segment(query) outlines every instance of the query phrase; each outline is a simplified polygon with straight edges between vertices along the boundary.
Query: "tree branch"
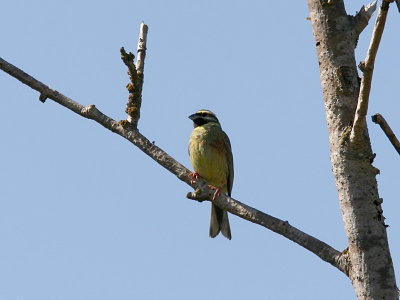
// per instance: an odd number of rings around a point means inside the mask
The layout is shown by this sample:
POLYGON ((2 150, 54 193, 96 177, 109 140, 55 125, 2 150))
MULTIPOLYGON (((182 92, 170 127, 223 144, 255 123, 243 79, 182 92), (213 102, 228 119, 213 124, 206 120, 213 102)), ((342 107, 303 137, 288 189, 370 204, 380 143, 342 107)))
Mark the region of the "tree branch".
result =
POLYGON ((399 141, 392 130, 389 125, 386 121, 383 116, 379 114, 376 114, 372 116, 372 121, 377 124, 379 124, 381 128, 384 132, 394 147, 396 151, 400 154, 400 143, 399 141))
MULTIPOLYGON (((295 227, 290 225, 288 221, 281 220, 240 202, 221 193, 218 199, 211 201, 219 207, 241 218, 264 227, 287 238, 305 248, 319 257, 323 260, 331 264, 347 275, 348 275, 349 267, 346 256, 325 243, 308 234, 303 232, 295 227)), ((194 200, 201 201, 212 199, 213 191, 211 190, 205 193, 204 192, 208 186, 201 186, 200 190, 196 190, 196 192, 188 193, 187 197, 194 200)))
MULTIPOLYGON (((65 96, 57 91, 52 89, 6 61, 0 58, 0 68, 10 75, 33 89, 85 118, 91 119, 117 134, 123 137, 132 143, 158 163, 176 176, 182 181, 197 189, 196 191, 188 194, 187 197, 199 201, 210 200, 214 192, 201 178, 193 184, 189 177, 189 170, 145 137, 136 129, 124 126, 121 122, 116 121, 105 115, 95 107, 95 105, 84 106, 65 96)), ((221 193, 219 197, 214 202, 217 206, 239 217, 262 226, 288 238, 292 241, 307 249, 325 261, 331 264, 347 275, 348 275, 349 266, 345 255, 323 242, 309 235, 290 225, 287 221, 283 221, 242 203, 221 193)))
POLYGON ((146 53, 147 35, 148 30, 148 26, 142 22, 141 24, 137 49, 137 60, 135 66, 134 60, 135 56, 131 52, 127 53, 123 47, 120 49, 121 54, 121 58, 124 63, 128 69, 128 74, 130 78, 130 82, 126 87, 129 93, 128 102, 126 108, 126 112, 128 115, 126 123, 133 128, 137 128, 138 123, 140 116, 140 111, 142 100, 142 91, 144 79, 144 65, 146 53))
POLYGON ((360 34, 368 24, 369 21, 376 9, 377 0, 375 0, 366 6, 362 6, 360 10, 354 17, 355 25, 355 29, 358 35, 360 35, 360 34))
POLYGON ((358 142, 364 133, 370 93, 375 60, 381 39, 385 25, 390 2, 389 0, 383 0, 378 12, 377 18, 372 35, 369 47, 365 61, 360 63, 359 66, 363 74, 360 87, 359 97, 356 111, 350 136, 350 140, 353 142, 358 142))

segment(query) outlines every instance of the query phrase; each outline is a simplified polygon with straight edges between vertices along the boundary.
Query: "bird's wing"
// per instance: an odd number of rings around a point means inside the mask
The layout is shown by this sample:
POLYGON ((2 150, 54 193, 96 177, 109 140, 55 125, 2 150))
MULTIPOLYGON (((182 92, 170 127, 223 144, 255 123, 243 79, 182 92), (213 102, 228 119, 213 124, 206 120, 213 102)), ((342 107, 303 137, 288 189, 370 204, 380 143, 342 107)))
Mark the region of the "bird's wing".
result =
POLYGON ((227 187, 228 195, 231 196, 232 186, 233 186, 234 174, 233 154, 232 153, 231 144, 229 138, 225 132, 223 131, 222 130, 223 134, 224 144, 226 148, 227 161, 228 165, 228 170, 227 187))

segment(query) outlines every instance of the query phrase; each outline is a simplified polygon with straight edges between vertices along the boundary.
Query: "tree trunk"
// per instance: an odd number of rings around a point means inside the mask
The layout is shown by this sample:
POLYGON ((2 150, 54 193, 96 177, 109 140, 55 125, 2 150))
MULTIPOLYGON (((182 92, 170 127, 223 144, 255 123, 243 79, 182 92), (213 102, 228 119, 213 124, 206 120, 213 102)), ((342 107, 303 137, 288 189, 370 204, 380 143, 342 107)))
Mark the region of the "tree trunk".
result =
POLYGON ((354 17, 347 15, 343 1, 336 0, 332 1, 308 0, 308 4, 313 28, 320 71, 320 76, 323 93, 330 143, 330 158, 338 192, 339 200, 346 234, 348 238, 348 275, 351 280, 358 299, 398 299, 398 295, 395 278, 381 205, 382 201, 379 197, 376 179, 379 170, 372 166, 373 157, 368 132, 365 125, 364 136, 355 143, 350 141, 349 137, 356 110, 360 84, 356 64, 354 51, 356 46, 359 34, 354 17))

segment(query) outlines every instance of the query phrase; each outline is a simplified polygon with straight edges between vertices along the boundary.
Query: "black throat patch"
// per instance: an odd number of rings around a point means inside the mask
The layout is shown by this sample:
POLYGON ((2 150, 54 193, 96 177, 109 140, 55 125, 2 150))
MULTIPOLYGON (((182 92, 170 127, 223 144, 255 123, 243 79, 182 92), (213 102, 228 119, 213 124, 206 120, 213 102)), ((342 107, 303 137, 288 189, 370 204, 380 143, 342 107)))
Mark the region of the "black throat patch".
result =
POLYGON ((199 117, 200 118, 195 118, 193 121, 194 128, 195 127, 201 126, 207 123, 209 122, 207 121, 203 118, 199 117))

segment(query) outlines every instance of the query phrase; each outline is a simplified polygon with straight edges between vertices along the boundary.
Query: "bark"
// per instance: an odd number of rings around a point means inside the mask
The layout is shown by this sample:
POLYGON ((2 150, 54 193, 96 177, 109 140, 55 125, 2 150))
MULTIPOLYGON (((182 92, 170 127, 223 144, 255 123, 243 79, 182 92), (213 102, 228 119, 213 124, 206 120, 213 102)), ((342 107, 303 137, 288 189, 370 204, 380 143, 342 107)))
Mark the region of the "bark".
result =
POLYGON ((350 141, 350 134, 356 111, 360 87, 354 52, 360 31, 355 18, 346 14, 343 1, 336 0, 332 1, 308 0, 309 11, 316 43, 317 56, 320 68, 320 75, 329 135, 331 164, 336 183, 345 230, 349 243, 348 254, 350 263, 348 276, 351 280, 358 299, 398 299, 394 271, 387 239, 386 228, 381 206, 382 201, 379 197, 376 176, 380 172, 372 164, 374 155, 371 148, 367 127, 364 119, 363 132, 360 138, 355 142, 350 141))

